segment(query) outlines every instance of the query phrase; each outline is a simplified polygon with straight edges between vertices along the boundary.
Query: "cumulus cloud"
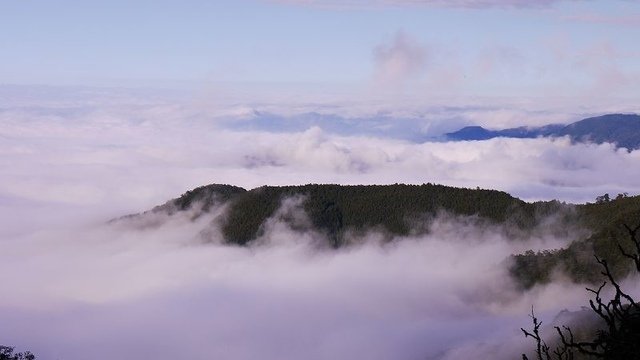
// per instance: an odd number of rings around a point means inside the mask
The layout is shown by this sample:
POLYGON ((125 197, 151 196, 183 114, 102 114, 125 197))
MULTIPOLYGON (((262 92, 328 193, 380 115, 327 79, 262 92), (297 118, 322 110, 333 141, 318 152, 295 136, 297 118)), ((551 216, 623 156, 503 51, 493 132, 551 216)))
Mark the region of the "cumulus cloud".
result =
MULTIPOLYGON (((450 185, 495 188, 529 199, 548 199, 557 197, 569 201, 588 201, 605 192, 638 192, 638 185, 630 180, 637 177, 638 151, 617 150, 613 145, 571 144, 568 139, 495 139, 484 142, 412 142, 387 136, 397 124, 395 111, 369 122, 362 118, 342 117, 343 122, 362 122, 365 126, 378 127, 380 131, 348 134, 335 133, 321 121, 289 132, 275 132, 268 129, 235 129, 226 122, 184 104, 135 100, 131 103, 88 105, 86 101, 72 106, 4 106, 0 114, 0 167, 0 197, 6 200, 0 208, 12 218, 11 209, 19 204, 36 204, 43 209, 49 206, 64 206, 70 217, 76 211, 84 217, 106 204, 112 215, 147 208, 189 188, 213 182, 230 183, 250 188, 267 184, 277 185, 316 182, 339 183, 413 183, 438 182, 450 185)), ((413 135, 418 127, 428 135, 438 135, 471 123, 494 127, 525 124, 537 125, 559 121, 566 116, 578 120, 575 114, 518 111, 496 108, 469 107, 451 108, 424 108, 394 131, 413 135)), ((290 115, 285 120, 295 124, 297 115, 290 115)))

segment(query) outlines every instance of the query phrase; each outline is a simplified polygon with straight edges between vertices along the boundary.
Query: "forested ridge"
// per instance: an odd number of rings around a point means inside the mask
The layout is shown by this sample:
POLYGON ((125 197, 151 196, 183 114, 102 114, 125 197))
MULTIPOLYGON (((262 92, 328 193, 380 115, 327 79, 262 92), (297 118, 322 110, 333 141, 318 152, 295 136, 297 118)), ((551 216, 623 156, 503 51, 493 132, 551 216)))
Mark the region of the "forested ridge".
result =
POLYGON ((491 222, 500 223, 509 222, 523 228, 533 226, 534 212, 543 210, 515 198, 506 193, 492 190, 477 190, 463 189, 430 184, 416 185, 397 185, 342 186, 338 185, 313 185, 274 187, 267 186, 255 189, 237 198, 230 208, 223 225, 223 233, 230 243, 245 244, 259 236, 263 222, 276 211, 283 199, 295 196, 304 196, 303 207, 316 229, 325 231, 336 241, 335 246, 343 245, 345 240, 343 236, 346 230, 359 232, 374 227, 394 235, 407 235, 420 228, 419 224, 440 211, 444 211, 459 215, 474 215, 491 222))
POLYGON ((531 251, 521 254, 515 255, 511 272, 521 285, 528 288, 538 283, 545 283, 551 280, 551 276, 555 270, 559 270, 569 276, 573 281, 593 284, 599 281, 601 277, 600 268, 595 260, 595 255, 608 261, 613 275, 619 278, 627 274, 630 270, 628 263, 620 250, 619 246, 627 252, 631 252, 633 245, 629 240, 624 224, 637 224, 640 220, 640 196, 619 196, 615 199, 575 206, 577 219, 580 225, 589 231, 588 235, 573 242, 566 248, 536 252, 531 251))
MULTIPOLYGON (((283 200, 297 197, 301 199, 300 209, 306 214, 314 230, 324 233, 332 247, 348 246, 348 235, 374 229, 392 237, 424 233, 430 231, 426 224, 440 213, 475 217, 480 224, 501 225, 516 239, 526 236, 527 232, 543 227, 561 237, 578 228, 583 230, 578 238, 565 248, 513 254, 509 271, 520 286, 526 288, 550 281, 554 272, 560 270, 575 282, 593 283, 599 279, 599 270, 593 255, 609 259, 615 276, 622 276, 629 271, 618 248, 618 243, 627 249, 631 244, 626 243, 623 224, 636 223, 640 217, 640 197, 619 196, 614 199, 602 197, 595 203, 575 205, 552 201, 528 203, 501 191, 481 189, 458 188, 428 183, 420 185, 360 185, 354 186, 313 184, 298 186, 265 186, 249 190, 229 185, 213 184, 196 188, 145 213, 173 213, 186 210, 195 211, 195 215, 209 211, 214 204, 226 204, 224 215, 214 220, 221 228, 225 241, 230 245, 247 245, 263 234, 265 222, 281 207, 283 200)), ((133 219, 143 214, 126 216, 133 219)))
POLYGON ((612 143, 619 147, 630 150, 640 148, 640 114, 607 114, 600 116, 587 118, 567 125, 551 124, 539 127, 530 127, 526 126, 497 130, 486 129, 480 126, 468 126, 457 131, 445 134, 449 140, 485 140, 498 137, 517 138, 560 137, 567 136, 574 142, 612 143))

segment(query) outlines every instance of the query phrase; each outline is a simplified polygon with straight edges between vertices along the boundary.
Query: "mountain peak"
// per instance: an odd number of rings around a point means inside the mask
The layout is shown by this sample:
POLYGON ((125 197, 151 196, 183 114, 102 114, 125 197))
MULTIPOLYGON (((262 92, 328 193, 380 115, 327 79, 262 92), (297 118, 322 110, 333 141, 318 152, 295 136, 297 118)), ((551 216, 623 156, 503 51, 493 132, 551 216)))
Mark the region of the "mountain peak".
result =
POLYGON ((467 126, 457 131, 445 134, 448 139, 456 141, 475 140, 485 140, 497 137, 520 138, 555 137, 568 136, 575 142, 614 143, 618 147, 622 147, 631 150, 640 148, 640 114, 628 114, 614 113, 584 119, 567 125, 551 124, 539 127, 527 127, 523 126, 498 130, 488 130, 480 126, 467 126))

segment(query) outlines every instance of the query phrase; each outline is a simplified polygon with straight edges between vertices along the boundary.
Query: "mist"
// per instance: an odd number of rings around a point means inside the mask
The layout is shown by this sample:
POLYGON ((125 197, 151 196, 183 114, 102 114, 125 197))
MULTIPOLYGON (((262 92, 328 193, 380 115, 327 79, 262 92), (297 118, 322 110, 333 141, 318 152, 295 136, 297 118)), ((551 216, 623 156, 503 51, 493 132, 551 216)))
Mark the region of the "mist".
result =
POLYGON ((442 215, 429 223, 430 235, 394 239, 388 243, 374 230, 349 242, 356 244, 339 250, 322 247, 322 235, 309 230, 294 230, 279 219, 284 213, 295 214, 303 223, 305 215, 294 201, 286 203, 265 225, 265 234, 248 247, 224 246, 213 219, 224 212, 224 206, 194 220, 190 212, 173 215, 151 214, 139 219, 71 228, 60 231, 44 231, 3 241, 0 269, 0 280, 6 290, 0 301, 3 322, 0 337, 11 344, 27 347, 43 358, 79 359, 138 358, 194 358, 273 359, 282 358, 465 359, 465 348, 487 353, 480 358, 511 358, 528 345, 519 336, 519 327, 527 324, 526 314, 534 302, 541 313, 553 313, 581 302, 586 296, 581 287, 555 284, 526 293, 518 292, 507 274, 508 255, 530 248, 558 247, 571 240, 539 236, 517 241, 505 238, 503 228, 482 226, 474 219, 442 215))
MULTIPOLYGON (((576 309, 588 298, 583 288, 561 280, 524 292, 517 290, 507 274, 509 255, 530 249, 547 249, 565 246, 572 238, 557 238, 543 229, 517 241, 507 237, 507 229, 444 214, 429 223, 430 234, 385 240, 375 229, 353 236, 354 245, 338 250, 324 248, 322 235, 311 230, 294 230, 276 216, 267 222, 265 234, 248 247, 225 246, 213 219, 226 211, 223 205, 194 220, 189 212, 168 216, 157 214, 139 221, 108 223, 111 218, 144 211, 197 186, 217 182, 246 187, 316 183, 362 184, 427 183, 503 190, 527 200, 591 201, 599 194, 638 193, 640 152, 616 148, 614 144, 574 144, 568 139, 495 139, 479 142, 418 142, 380 132, 347 134, 324 129, 321 124, 287 131, 232 126, 239 121, 249 121, 246 110, 268 105, 229 105, 204 109, 193 101, 176 101, 171 94, 105 93, 65 97, 34 93, 5 101, 0 110, 0 264, 0 341, 32 351, 43 359, 178 359, 298 359, 421 359, 514 358, 531 346, 521 335, 519 328, 527 325, 532 304, 545 322, 564 308, 576 309)), ((434 119, 420 115, 422 129, 433 135, 450 127, 476 120, 484 112, 472 106, 464 109, 442 109, 434 119)), ((294 199, 281 207, 304 223, 306 218, 294 199)), ((375 120, 393 127, 393 114, 375 120)), ((338 108, 342 120, 350 121, 349 111, 338 108)), ((296 114, 288 113, 285 118, 295 122, 296 114)), ((539 114, 528 120, 542 122, 539 114)))

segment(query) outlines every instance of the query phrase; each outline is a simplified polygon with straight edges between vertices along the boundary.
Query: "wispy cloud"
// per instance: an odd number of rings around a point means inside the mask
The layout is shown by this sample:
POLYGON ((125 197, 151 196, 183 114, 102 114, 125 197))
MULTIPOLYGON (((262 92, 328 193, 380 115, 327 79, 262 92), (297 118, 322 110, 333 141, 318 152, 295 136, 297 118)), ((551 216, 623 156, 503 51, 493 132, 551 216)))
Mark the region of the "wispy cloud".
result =
POLYGON ((420 74, 424 72, 428 61, 427 49, 416 41, 400 30, 390 43, 381 44, 375 47, 373 51, 374 65, 374 79, 382 86, 389 86, 396 87, 404 85, 410 80, 418 78, 420 74))
POLYGON ((612 38, 600 38, 592 39, 586 42, 579 42, 565 34, 559 33, 543 41, 542 45, 546 48, 548 56, 543 60, 539 59, 534 65, 541 79, 547 83, 548 92, 562 96, 562 92, 568 92, 596 101, 600 97, 612 94, 622 97, 633 97, 637 92, 640 73, 636 66, 640 53, 635 49, 624 46, 612 38))
POLYGON ((615 15, 611 15, 592 13, 583 13, 579 14, 563 16, 562 19, 569 21, 589 23, 596 24, 613 25, 624 26, 640 26, 640 13, 633 14, 615 15))
POLYGON ((525 71, 526 65, 526 58, 519 49, 511 46, 493 46, 484 48, 479 55, 475 68, 477 77, 480 78, 483 76, 495 76, 498 74, 502 74, 508 76, 512 76, 516 73, 525 71))
POLYGON ((416 6, 455 8, 486 9, 487 8, 544 8, 563 1, 577 1, 575 0, 538 0, 534 1, 530 0, 376 0, 372 1, 362 0, 349 0, 345 1, 329 0, 274 0, 278 2, 290 4, 331 8, 360 8, 383 7, 416 6))

